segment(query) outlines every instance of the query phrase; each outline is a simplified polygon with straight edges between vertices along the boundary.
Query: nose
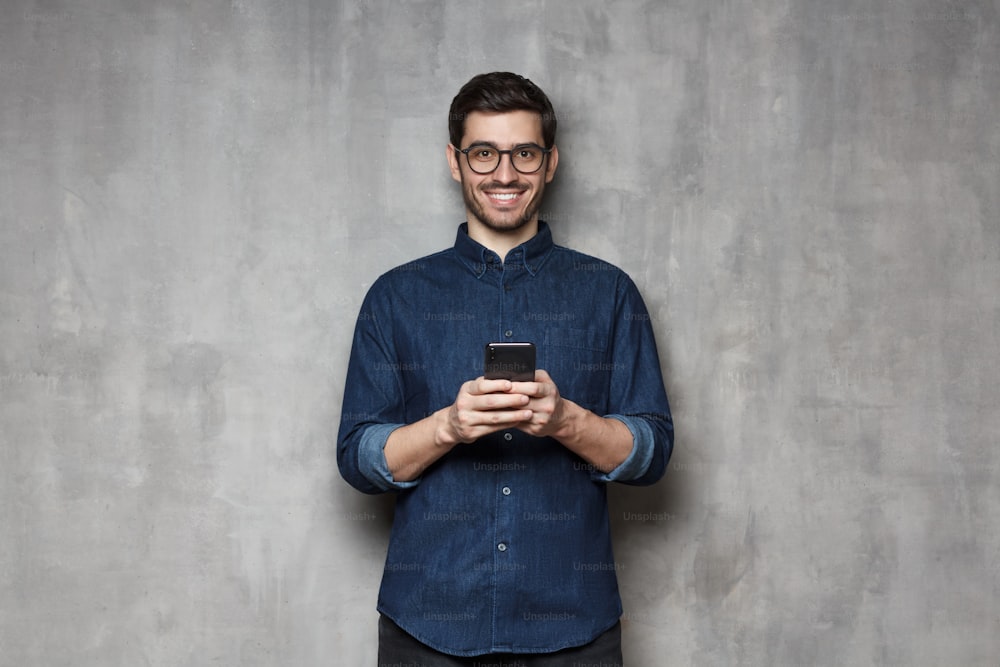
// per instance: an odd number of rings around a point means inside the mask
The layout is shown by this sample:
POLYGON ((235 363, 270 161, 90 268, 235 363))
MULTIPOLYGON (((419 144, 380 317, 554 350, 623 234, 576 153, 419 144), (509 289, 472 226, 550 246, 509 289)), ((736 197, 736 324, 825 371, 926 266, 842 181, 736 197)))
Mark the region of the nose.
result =
POLYGON ((510 183, 518 180, 518 173, 514 168, 512 162, 512 156, 509 152, 500 155, 500 161, 493 175, 495 180, 502 183, 510 183))

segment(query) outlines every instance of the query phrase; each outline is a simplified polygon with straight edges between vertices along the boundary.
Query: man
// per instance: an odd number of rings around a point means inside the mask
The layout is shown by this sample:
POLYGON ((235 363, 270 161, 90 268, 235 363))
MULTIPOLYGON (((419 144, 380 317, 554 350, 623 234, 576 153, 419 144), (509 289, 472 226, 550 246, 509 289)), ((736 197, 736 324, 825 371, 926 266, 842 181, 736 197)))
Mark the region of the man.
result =
POLYGON ((453 178, 461 184, 467 215, 453 247, 394 269, 378 279, 368 293, 357 322, 347 378, 338 445, 338 464, 345 479, 364 493, 397 492, 395 517, 379 597, 379 665, 518 665, 621 664, 620 601, 609 533, 605 483, 652 484, 663 475, 672 449, 673 429, 648 313, 631 279, 608 263, 553 244, 548 224, 537 219, 544 191, 558 165, 555 115, 547 96, 529 80, 511 73, 490 73, 472 78, 452 101, 446 156, 453 178), (535 342, 539 369, 530 383, 483 379, 483 345, 503 341, 535 342))

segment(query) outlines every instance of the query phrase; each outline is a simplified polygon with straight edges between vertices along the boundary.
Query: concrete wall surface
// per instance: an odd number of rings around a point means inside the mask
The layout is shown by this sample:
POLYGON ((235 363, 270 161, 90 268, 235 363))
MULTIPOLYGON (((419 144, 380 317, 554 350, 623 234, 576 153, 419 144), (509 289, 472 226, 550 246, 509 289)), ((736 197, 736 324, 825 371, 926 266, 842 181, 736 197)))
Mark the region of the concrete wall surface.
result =
POLYGON ((634 276, 653 318, 677 428, 677 447, 666 478, 652 488, 611 488, 628 665, 994 665, 1000 652, 1000 389, 1000 2, 906 0, 805 2, 733 0, 512 2, 183 0, 3 0, 0 35, 0 664, 14 666, 375 665, 377 592, 392 514, 392 498, 362 496, 339 479, 333 447, 354 320, 367 286, 388 268, 450 245, 465 211, 444 159, 447 107, 461 84, 479 71, 510 70, 526 74, 550 94, 560 118, 560 170, 541 211, 559 243, 614 261, 634 276))

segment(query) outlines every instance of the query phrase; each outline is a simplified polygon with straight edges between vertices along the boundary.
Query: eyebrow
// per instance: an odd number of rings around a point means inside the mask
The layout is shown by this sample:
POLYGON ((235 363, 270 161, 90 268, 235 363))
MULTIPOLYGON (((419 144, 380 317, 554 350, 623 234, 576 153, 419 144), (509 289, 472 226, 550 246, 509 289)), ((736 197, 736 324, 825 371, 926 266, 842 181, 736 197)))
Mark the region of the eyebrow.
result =
MULTIPOLYGON (((501 149, 495 142, 478 140, 470 143, 467 148, 471 148, 477 146, 487 146, 499 150, 507 150, 505 149, 501 149)), ((534 142, 522 142, 513 145, 510 150, 524 146, 535 146, 541 148, 545 147, 534 142)))

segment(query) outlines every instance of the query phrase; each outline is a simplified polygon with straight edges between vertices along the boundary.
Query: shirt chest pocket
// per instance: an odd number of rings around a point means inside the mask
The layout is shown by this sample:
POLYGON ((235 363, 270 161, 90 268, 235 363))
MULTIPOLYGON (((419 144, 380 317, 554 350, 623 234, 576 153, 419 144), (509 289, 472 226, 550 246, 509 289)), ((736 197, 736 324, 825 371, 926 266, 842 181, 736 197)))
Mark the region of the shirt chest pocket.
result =
POLYGON ((544 336, 544 348, 538 351, 538 366, 548 371, 559 388, 561 395, 599 414, 603 412, 607 401, 607 393, 613 368, 608 349, 608 339, 606 333, 599 330, 562 327, 547 327, 544 336))

